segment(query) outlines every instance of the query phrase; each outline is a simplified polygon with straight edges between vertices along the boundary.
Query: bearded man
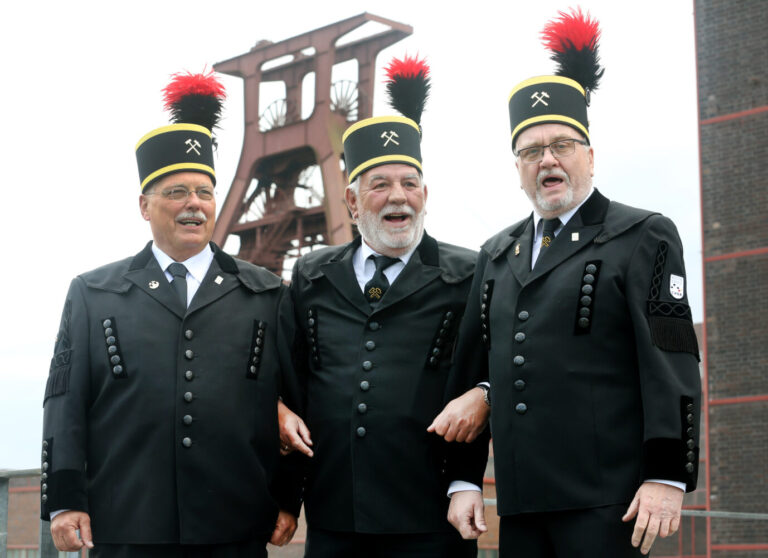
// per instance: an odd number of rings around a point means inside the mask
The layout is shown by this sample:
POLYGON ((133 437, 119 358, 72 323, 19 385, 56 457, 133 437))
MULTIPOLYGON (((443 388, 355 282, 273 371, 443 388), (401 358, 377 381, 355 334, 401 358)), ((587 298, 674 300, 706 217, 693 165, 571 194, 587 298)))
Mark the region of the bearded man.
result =
MULTIPOLYGON (((489 441, 481 436, 473 444, 451 443, 427 429, 448 401, 466 392, 484 407, 483 392, 450 373, 454 340, 462 316, 476 258, 473 251, 436 241, 423 231, 427 189, 422 176, 418 114, 415 119, 398 116, 370 118, 352 125, 342 137, 350 182, 345 200, 361 235, 350 244, 323 249, 300 258, 294 267, 291 287, 298 333, 297 367, 305 395, 304 401, 288 404, 305 418, 313 444, 305 493, 305 506, 308 528, 306 554, 308 558, 364 556, 437 558, 476 556, 474 539, 485 529, 480 490, 489 441), (464 524, 460 535, 446 519, 450 503, 453 515, 474 518, 464 524), (472 484, 455 485, 450 500, 447 493, 454 480, 472 484)), ((426 75, 424 67, 408 74, 426 75)))

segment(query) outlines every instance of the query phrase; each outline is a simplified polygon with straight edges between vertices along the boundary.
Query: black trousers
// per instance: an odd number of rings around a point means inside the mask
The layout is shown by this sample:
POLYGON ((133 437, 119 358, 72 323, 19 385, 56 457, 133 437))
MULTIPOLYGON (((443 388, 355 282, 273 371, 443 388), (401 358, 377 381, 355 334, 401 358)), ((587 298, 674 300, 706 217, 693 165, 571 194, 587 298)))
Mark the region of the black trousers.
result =
POLYGON ((499 540, 499 558, 634 558, 643 556, 638 548, 632 547, 631 542, 634 520, 625 524, 621 520, 629 503, 588 509, 523 514, 501 517, 499 540))
POLYGON ((96 544, 89 554, 89 558, 263 558, 267 558, 266 540, 253 540, 249 541, 217 545, 182 545, 164 544, 156 545, 104 544, 100 543, 96 544))
POLYGON ((457 532, 448 532, 409 534, 373 534, 329 531, 309 528, 307 532, 305 551, 305 558, 473 558, 477 556, 477 544, 475 540, 463 540, 457 532))

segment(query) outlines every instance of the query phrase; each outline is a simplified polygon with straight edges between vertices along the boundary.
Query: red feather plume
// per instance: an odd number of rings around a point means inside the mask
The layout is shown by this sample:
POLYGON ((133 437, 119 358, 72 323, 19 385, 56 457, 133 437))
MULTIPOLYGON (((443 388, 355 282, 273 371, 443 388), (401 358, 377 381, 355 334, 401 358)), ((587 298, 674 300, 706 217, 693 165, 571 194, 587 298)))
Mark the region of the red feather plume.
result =
POLYGON ((598 42, 601 34, 597 20, 591 18, 589 14, 584 15, 580 8, 571 9, 570 14, 562 11, 558 12, 560 17, 548 22, 541 33, 542 42, 552 53, 551 59, 559 65, 555 75, 567 77, 577 81, 588 92, 597 88, 604 71, 600 66, 598 52, 598 42))
POLYGON ((386 75, 386 87, 389 97, 390 105, 404 115, 419 124, 430 90, 430 80, 429 75, 430 69, 425 59, 420 60, 416 57, 411 57, 407 55, 402 59, 393 59, 385 69, 386 75))
POLYGON ((552 20, 545 27, 541 33, 543 43, 547 49, 562 53, 569 49, 581 50, 585 48, 595 50, 600 37, 599 25, 597 20, 591 18, 588 13, 585 17, 580 8, 572 9, 570 14, 559 11, 559 19, 552 20))
POLYGON ((212 69, 209 73, 205 73, 193 74, 189 72, 185 73, 176 73, 172 75, 172 81, 163 89, 165 105, 165 110, 172 110, 174 105, 178 104, 180 100, 189 95, 196 95, 211 96, 223 101, 226 97, 226 93, 224 87, 215 77, 212 69))

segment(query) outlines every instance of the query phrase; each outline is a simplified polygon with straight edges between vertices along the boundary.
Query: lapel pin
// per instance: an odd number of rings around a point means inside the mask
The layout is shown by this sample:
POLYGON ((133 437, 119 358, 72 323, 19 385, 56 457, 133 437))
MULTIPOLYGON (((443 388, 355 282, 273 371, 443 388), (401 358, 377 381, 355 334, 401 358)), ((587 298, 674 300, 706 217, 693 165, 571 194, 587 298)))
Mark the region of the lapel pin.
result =
POLYGON ((518 242, 515 246, 514 252, 515 256, 519 256, 520 250, 520 245, 518 242))
POLYGON ((148 283, 148 287, 153 290, 158 288, 159 286, 159 282, 154 280, 148 283))
POLYGON ((576 242, 579 241, 579 234, 578 232, 575 232, 571 233, 571 240, 572 242, 576 242))
POLYGON ((214 281, 217 285, 220 285, 223 281, 223 277, 219 275, 218 274, 214 281))

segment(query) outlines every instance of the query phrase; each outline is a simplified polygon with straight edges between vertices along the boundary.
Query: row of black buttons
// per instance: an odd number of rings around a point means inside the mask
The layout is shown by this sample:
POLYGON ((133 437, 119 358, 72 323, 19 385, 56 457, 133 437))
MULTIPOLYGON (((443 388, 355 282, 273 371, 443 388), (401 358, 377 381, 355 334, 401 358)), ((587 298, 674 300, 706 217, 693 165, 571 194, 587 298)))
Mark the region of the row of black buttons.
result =
POLYGON ((117 338, 116 325, 113 318, 107 318, 102 321, 102 325, 104 332, 105 340, 109 362, 112 367, 112 372, 115 377, 122 378, 127 376, 122 358, 120 352, 117 338))
POLYGON ((316 367, 320 367, 320 360, 318 342, 317 325, 318 327, 316 311, 312 308, 308 309, 307 326, 307 334, 312 361, 316 367))
POLYGON ((42 440, 42 451, 41 458, 42 456, 41 472, 41 500, 44 504, 48 499, 47 491, 48 487, 47 483, 49 466, 48 459, 49 455, 48 450, 49 445, 47 440, 42 440))

